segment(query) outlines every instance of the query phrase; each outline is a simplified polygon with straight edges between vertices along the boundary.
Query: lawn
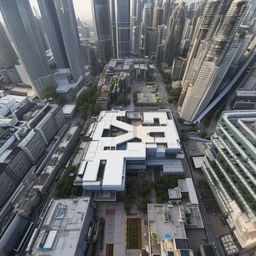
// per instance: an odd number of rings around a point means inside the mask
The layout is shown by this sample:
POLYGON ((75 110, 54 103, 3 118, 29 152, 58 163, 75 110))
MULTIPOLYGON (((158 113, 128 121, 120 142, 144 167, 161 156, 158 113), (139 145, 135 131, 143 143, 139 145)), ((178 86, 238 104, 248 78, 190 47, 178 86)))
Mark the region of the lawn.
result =
POLYGON ((128 218, 127 221, 126 239, 127 243, 127 249, 141 249, 142 247, 141 227, 141 219, 139 218, 128 218))

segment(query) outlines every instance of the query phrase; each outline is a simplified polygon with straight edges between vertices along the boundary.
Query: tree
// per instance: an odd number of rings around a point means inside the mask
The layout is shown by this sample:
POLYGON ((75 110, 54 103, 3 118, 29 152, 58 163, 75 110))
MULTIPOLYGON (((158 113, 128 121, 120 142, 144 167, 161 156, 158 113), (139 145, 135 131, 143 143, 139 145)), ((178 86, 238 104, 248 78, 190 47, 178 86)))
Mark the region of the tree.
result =
POLYGON ((47 88, 46 86, 44 98, 50 99, 48 98, 53 98, 54 101, 57 97, 56 89, 52 86, 48 86, 47 88))
POLYGON ((87 117, 88 109, 89 105, 87 103, 83 105, 79 108, 79 114, 81 119, 86 119, 87 117))
POLYGON ((96 116, 97 114, 98 116, 101 111, 101 105, 97 104, 94 104, 93 107, 93 115, 95 115, 96 116))
POLYGON ((142 196, 144 197, 148 196, 149 192, 150 194, 151 188, 151 182, 146 180, 145 179, 142 183, 141 190, 140 188, 141 192, 140 190, 142 196))
POLYGON ((119 105, 121 105, 126 106, 130 104, 130 100, 121 96, 118 96, 117 101, 116 99, 116 104, 119 105))
POLYGON ((207 137, 207 132, 203 131, 201 132, 200 133, 200 137, 205 138, 207 137))
POLYGON ((144 197, 137 206, 139 210, 145 214, 147 213, 147 204, 151 202, 145 197, 144 197))
POLYGON ((96 104, 96 101, 99 95, 99 93, 97 90, 97 84, 95 83, 94 82, 91 86, 83 90, 80 94, 76 100, 76 104, 79 110, 79 114, 82 119, 84 119, 91 115, 97 115, 99 114, 101 110, 101 106, 98 104, 96 104))

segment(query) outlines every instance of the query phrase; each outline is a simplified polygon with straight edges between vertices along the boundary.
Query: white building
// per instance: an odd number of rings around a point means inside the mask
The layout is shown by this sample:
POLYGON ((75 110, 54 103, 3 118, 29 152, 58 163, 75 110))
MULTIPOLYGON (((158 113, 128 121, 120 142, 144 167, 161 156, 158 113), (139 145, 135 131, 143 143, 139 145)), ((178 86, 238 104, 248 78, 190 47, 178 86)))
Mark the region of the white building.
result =
POLYGON ((141 112, 119 111, 102 111, 98 118, 91 134, 91 141, 84 154, 78 173, 82 180, 83 189, 93 190, 124 191, 125 187, 126 173, 126 169, 133 170, 144 170, 146 166, 161 165, 163 168, 163 174, 182 174, 183 170, 181 160, 184 156, 182 151, 178 134, 171 112, 164 110, 156 112, 141 112))
POLYGON ((54 200, 49 208, 45 218, 39 230, 36 230, 32 236, 27 248, 27 255, 36 256, 53 256, 57 255, 66 256, 79 256, 86 255, 86 251, 90 238, 90 231, 92 227, 93 215, 93 210, 90 204, 90 198, 85 197, 78 199, 68 199, 54 200))

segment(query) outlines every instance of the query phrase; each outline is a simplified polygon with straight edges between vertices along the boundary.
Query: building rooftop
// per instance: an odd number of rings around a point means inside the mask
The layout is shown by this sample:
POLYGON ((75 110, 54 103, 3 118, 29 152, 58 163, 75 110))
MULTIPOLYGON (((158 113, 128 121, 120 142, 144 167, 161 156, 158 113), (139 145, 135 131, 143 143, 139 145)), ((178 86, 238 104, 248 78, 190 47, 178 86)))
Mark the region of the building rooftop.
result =
POLYGON ((186 239, 185 225, 185 221, 183 218, 180 206, 175 206, 164 204, 148 204, 148 222, 150 233, 155 233, 157 237, 157 242, 159 243, 165 238, 186 239))
POLYGON ((255 109, 250 111, 241 111, 223 112, 222 117, 222 119, 235 134, 241 138, 244 138, 245 143, 249 145, 252 149, 256 150, 255 148, 256 144, 256 113, 255 109))
POLYGON ((99 96, 99 98, 108 98, 109 96, 109 92, 101 92, 99 96))
POLYGON ((78 241, 82 231, 83 225, 86 220, 85 217, 89 207, 90 198, 85 197, 78 199, 68 199, 54 200, 51 205, 47 213, 34 244, 31 255, 34 256, 54 256, 58 255, 65 256, 75 255, 76 250, 78 241))
MULTIPOLYGON (((163 163, 165 160, 165 154, 178 154, 182 152, 178 135, 174 121, 170 112, 166 111, 158 112, 141 112, 138 121, 136 117, 136 125, 134 124, 133 113, 126 111, 103 111, 99 116, 93 132, 91 136, 92 140, 82 160, 83 171, 80 167, 80 174, 83 173, 83 186, 88 189, 92 186, 98 186, 102 185, 106 190, 124 190, 126 165, 131 161, 142 161, 139 166, 145 166, 147 151, 155 152, 155 158, 159 163, 159 158, 163 163)), ((176 169, 180 172, 180 165, 176 163, 176 169)), ((165 168, 168 169, 168 163, 165 168)))
POLYGON ((111 59, 109 63, 107 64, 106 69, 113 69, 117 71, 129 71, 131 67, 138 69, 138 68, 147 70, 149 66, 150 69, 154 69, 155 68, 153 64, 151 63, 150 63, 149 59, 131 59, 127 58, 129 59, 111 59))
POLYGON ((72 113, 76 107, 76 105, 74 104, 65 104, 62 108, 62 110, 64 115, 68 115, 72 114, 72 113))
POLYGON ((255 68, 251 71, 251 75, 247 77, 249 78, 247 79, 242 83, 241 84, 237 90, 237 92, 244 91, 253 92, 251 91, 256 91, 256 70, 255 68))
POLYGON ((185 178, 187 179, 179 179, 178 182, 178 187, 177 187, 173 189, 168 189, 169 199, 181 199, 182 197, 182 193, 188 193, 189 201, 190 203, 194 205, 198 205, 199 204, 195 189, 193 182, 194 181, 190 178, 185 178))

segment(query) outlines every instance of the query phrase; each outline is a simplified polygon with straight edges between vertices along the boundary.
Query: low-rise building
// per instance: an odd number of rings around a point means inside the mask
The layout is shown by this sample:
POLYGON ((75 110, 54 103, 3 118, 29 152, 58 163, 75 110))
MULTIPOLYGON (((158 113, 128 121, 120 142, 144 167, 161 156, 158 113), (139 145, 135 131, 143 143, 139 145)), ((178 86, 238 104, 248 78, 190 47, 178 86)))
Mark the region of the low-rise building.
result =
POLYGON ((200 213, 199 204, 192 178, 188 178, 184 179, 179 179, 178 181, 178 185, 177 187, 172 189, 168 189, 168 193, 170 201, 168 202, 171 204, 177 204, 181 206, 181 210, 185 212, 185 225, 187 228, 194 229, 203 229, 204 227, 201 215, 200 213))
POLYGON ((181 160, 184 156, 180 143, 179 136, 170 110, 160 110, 157 112, 144 112, 122 111, 102 111, 98 117, 96 123, 90 136, 91 140, 89 145, 86 149, 79 169, 78 176, 81 177, 83 186, 87 190, 124 191, 126 180, 126 170, 145 170, 147 166, 161 166, 164 175, 176 175, 183 174, 183 170, 181 160))
POLYGON ((107 106, 112 102, 119 96, 125 96, 127 89, 129 89, 133 80, 154 80, 155 68, 152 62, 148 59, 111 59, 108 64, 106 64, 102 74, 104 75, 101 78, 98 83, 98 87, 103 94, 108 93, 109 95, 103 99, 102 94, 97 100, 102 106, 105 111, 107 106), (111 102, 105 102, 109 100, 111 102))
POLYGON ((64 115, 64 117, 70 119, 74 117, 76 110, 76 105, 74 104, 66 104, 62 107, 62 111, 64 115))
POLYGON ((109 92, 101 92, 99 96, 96 101, 96 103, 100 105, 102 110, 108 110, 110 106, 111 100, 109 92))
POLYGON ((185 222, 186 220, 184 211, 180 205, 156 204, 148 204, 148 222, 149 244, 149 252, 151 256, 156 255, 162 256, 177 255, 184 256, 182 255, 194 256, 193 252, 191 249, 189 241, 187 238, 185 227, 185 222))
POLYGON ((56 104, 50 104, 45 101, 32 100, 29 98, 19 96, 7 95, 0 99, 0 174, 1 178, 0 183, 1 189, 0 206, 4 203, 19 184, 23 177, 26 175, 33 164, 35 169, 41 165, 45 151, 58 131, 63 125, 65 121, 62 111, 56 104))
POLYGON ((34 240, 27 249, 27 255, 36 256, 53 256, 57 255, 66 256, 85 256, 90 242, 91 231, 93 227, 93 209, 90 204, 90 198, 86 197, 81 197, 83 198, 53 200, 46 214, 46 216, 36 236, 31 236, 34 240))
POLYGON ((229 112, 223 112, 218 123, 215 131, 211 138, 212 146, 209 143, 209 148, 206 152, 206 154, 202 168, 207 178, 208 182, 219 205, 226 218, 229 225, 242 248, 246 248, 256 244, 256 173, 255 175, 256 165, 256 111, 231 111, 229 112))
POLYGON ((46 146, 46 144, 39 132, 38 132, 33 129, 29 133, 18 145, 27 156, 30 160, 32 163, 36 163, 39 158, 43 152, 46 146))

